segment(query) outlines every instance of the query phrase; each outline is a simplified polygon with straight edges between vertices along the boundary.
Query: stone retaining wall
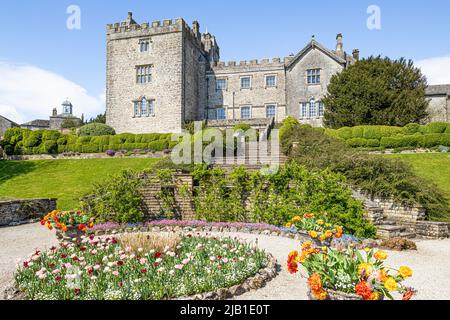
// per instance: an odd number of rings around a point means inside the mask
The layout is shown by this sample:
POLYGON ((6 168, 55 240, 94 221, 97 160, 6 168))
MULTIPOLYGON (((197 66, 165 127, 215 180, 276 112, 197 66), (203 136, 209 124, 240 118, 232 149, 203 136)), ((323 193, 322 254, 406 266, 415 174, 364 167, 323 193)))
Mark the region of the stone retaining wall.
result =
POLYGON ((27 200, 22 200, 0 201, 0 226, 4 226, 15 225, 42 218, 42 216, 56 209, 56 199, 31 199, 27 200))
MULTIPOLYGON (((192 200, 193 184, 193 179, 191 175, 178 173, 174 177, 173 185, 169 187, 174 194, 175 202, 174 206, 175 210, 175 218, 185 220, 193 220, 195 217, 195 208, 192 200)), ((153 175, 147 176, 148 175, 141 177, 149 181, 141 189, 141 194, 143 195, 144 211, 147 219, 156 219, 161 218, 165 215, 162 211, 162 202, 160 198, 160 193, 162 189, 161 185, 153 175)))

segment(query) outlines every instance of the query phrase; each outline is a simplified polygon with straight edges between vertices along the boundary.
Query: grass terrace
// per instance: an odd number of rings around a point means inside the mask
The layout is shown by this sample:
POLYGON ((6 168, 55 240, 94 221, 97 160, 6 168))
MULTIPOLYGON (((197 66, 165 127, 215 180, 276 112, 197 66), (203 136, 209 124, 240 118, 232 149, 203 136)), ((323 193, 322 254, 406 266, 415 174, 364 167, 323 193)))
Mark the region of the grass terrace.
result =
POLYGON ((75 210, 79 205, 79 198, 90 191, 94 182, 98 182, 104 179, 109 175, 127 169, 142 170, 150 168, 159 161, 159 159, 145 158, 125 158, 121 159, 92 159, 70 160, 51 160, 29 161, 0 161, 0 198, 58 198, 58 209, 65 210, 75 210))

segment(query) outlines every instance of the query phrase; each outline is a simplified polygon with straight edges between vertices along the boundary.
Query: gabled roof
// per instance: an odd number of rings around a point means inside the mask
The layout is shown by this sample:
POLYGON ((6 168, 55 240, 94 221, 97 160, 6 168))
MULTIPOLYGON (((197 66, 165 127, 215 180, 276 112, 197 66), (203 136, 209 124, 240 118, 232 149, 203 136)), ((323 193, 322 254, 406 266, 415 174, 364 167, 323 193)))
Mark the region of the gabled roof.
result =
POLYGON ((319 49, 321 51, 337 62, 341 64, 346 64, 347 62, 346 60, 338 56, 332 51, 326 48, 314 39, 312 39, 298 54, 294 56, 292 60, 288 63, 286 67, 289 68, 292 66, 299 60, 304 56, 311 50, 315 48, 319 49))
POLYGON ((447 85, 431 85, 427 87, 426 91, 426 95, 430 95, 428 96, 435 95, 446 95, 450 96, 450 84, 445 84, 447 85))
POLYGON ((5 117, 0 115, 0 119, 1 118, 7 121, 8 122, 9 122, 13 125, 18 126, 20 125, 11 120, 5 117))
POLYGON ((37 119, 23 124, 20 126, 25 126, 42 127, 49 127, 50 125, 50 121, 48 120, 43 120, 37 119))

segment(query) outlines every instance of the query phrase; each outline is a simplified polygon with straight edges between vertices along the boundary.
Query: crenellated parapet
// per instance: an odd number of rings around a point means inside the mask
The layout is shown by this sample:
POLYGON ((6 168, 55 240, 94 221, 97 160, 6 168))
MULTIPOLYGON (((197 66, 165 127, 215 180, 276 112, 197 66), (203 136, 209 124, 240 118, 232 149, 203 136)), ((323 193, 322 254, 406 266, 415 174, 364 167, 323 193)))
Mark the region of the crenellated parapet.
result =
POLYGON ((282 58, 277 57, 270 59, 263 59, 259 60, 255 59, 247 61, 230 61, 226 62, 220 61, 212 65, 212 69, 215 71, 229 70, 244 69, 250 69, 273 68, 282 68, 291 61, 293 57, 288 57, 282 58))

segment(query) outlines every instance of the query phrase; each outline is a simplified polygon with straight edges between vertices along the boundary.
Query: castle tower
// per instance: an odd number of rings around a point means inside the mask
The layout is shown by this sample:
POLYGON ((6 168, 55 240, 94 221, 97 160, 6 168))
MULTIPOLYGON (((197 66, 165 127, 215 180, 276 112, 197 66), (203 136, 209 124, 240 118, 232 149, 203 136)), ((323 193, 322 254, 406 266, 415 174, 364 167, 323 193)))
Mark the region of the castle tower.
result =
POLYGON ((220 49, 217 43, 215 36, 211 35, 208 31, 202 35, 202 41, 204 48, 205 52, 207 52, 208 56, 208 60, 213 63, 219 62, 220 58, 220 49))
POLYGON ((73 114, 73 106, 69 100, 68 102, 67 98, 62 104, 62 114, 65 116, 72 116, 73 114))

